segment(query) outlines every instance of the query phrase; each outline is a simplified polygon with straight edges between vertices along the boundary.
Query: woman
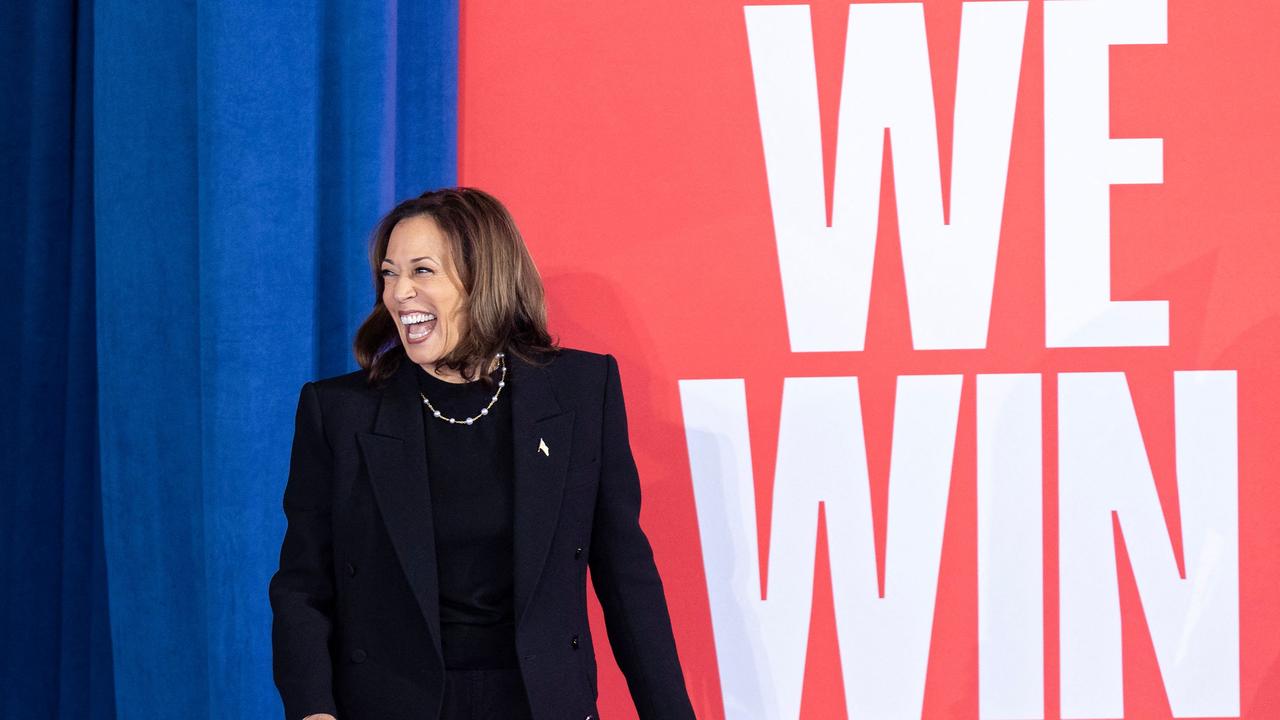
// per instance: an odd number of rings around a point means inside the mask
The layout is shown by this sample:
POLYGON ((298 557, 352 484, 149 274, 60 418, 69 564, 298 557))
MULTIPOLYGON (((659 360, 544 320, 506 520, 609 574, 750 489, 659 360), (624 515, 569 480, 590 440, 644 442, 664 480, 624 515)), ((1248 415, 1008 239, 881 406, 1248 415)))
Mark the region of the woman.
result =
POLYGON ((274 675, 288 719, 393 720, 399 718, 597 720, 596 664, 586 610, 585 580, 588 567, 604 613, 609 640, 641 718, 693 718, 659 576, 639 522, 640 488, 630 445, 619 373, 614 356, 555 346, 547 332, 542 283, 511 216, 493 196, 475 189, 457 188, 424 193, 397 206, 376 227, 370 254, 379 301, 356 335, 357 372, 304 384, 300 394, 284 508, 288 524, 270 594, 273 616, 274 675))

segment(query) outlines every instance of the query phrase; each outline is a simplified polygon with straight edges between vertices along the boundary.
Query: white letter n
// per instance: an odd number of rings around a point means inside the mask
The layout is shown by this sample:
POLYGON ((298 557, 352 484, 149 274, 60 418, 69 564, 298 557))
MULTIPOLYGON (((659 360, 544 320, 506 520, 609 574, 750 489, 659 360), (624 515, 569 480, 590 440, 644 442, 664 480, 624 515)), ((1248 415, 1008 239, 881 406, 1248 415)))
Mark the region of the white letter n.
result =
POLYGON ((1061 712, 1063 718, 1124 717, 1120 615, 1112 513, 1117 515, 1173 715, 1177 717, 1235 716, 1239 715, 1239 649, 1236 376, 1234 371, 1174 372, 1176 469, 1186 579, 1179 573, 1124 373, 1063 373, 1058 380, 1059 428, 1059 473, 1061 712))

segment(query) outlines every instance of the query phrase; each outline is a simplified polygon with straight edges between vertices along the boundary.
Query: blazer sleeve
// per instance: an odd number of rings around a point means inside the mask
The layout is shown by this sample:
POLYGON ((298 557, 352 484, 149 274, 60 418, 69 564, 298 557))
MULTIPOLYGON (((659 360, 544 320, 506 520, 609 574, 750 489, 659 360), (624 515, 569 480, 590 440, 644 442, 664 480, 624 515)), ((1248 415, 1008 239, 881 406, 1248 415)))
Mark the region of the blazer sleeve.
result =
POLYGON ((272 613, 273 676, 282 699, 287 720, 298 720, 314 713, 338 714, 333 694, 330 642, 333 629, 334 589, 330 517, 331 501, 332 454, 324 435, 319 399, 315 384, 308 381, 301 389, 296 414, 288 480, 282 497, 287 526, 280 553, 279 568, 270 581, 269 594, 272 613))
POLYGON ((636 466, 631 452, 621 382, 616 360, 610 353, 607 357, 606 384, 603 413, 600 485, 595 510, 589 562, 593 586, 603 609, 608 637, 619 667, 623 672, 641 720, 675 720, 694 718, 675 644, 662 582, 653 559, 651 546, 639 523, 641 492, 636 466))

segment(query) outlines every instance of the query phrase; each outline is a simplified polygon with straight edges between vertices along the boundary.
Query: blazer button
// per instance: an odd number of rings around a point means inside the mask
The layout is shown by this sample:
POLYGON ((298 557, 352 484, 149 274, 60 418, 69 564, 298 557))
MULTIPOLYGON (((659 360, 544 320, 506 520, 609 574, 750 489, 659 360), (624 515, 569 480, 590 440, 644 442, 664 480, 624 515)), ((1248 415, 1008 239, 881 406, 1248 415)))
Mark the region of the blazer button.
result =
POLYGON ((577 559, 581 557, 583 552, 583 548, 578 546, 575 550, 574 555, 575 559, 577 559))
POLYGON ((345 566, 346 572, 349 577, 354 577, 357 571, 355 566, 349 562, 345 566))
POLYGON ((366 652, 361 649, 354 649, 350 655, 351 662, 358 664, 362 663, 366 660, 367 656, 366 652))
POLYGON ((571 647, 576 650, 579 646, 579 642, 578 635, 574 634, 571 639, 571 647))

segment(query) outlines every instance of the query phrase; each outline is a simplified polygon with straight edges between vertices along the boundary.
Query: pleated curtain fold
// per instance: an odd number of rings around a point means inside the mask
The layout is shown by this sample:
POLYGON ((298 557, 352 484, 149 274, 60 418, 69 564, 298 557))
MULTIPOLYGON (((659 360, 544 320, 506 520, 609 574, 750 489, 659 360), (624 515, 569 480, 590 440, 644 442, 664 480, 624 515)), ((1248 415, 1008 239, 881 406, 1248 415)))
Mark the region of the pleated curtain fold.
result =
POLYGON ((281 715, 271 679, 269 582, 285 522, 280 508, 299 387, 304 381, 357 369, 350 349, 355 329, 375 303, 367 241, 378 216, 404 197, 456 182, 457 1, 194 2, 87 1, 0 3, 0 98, 0 225, 5 251, 0 273, 4 327, 9 336, 0 435, 5 474, 0 512, 0 573, 10 584, 0 595, 0 718, 267 718, 281 715))

